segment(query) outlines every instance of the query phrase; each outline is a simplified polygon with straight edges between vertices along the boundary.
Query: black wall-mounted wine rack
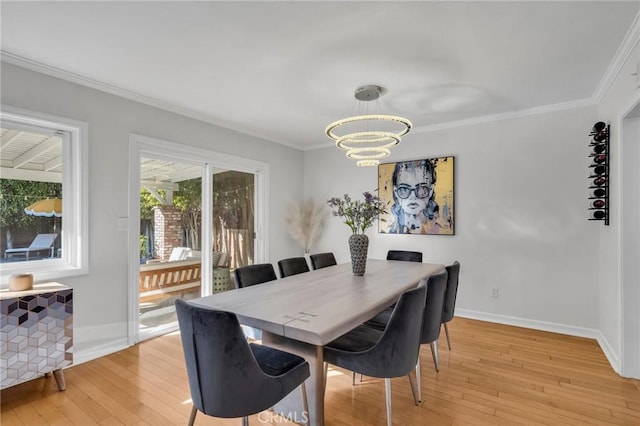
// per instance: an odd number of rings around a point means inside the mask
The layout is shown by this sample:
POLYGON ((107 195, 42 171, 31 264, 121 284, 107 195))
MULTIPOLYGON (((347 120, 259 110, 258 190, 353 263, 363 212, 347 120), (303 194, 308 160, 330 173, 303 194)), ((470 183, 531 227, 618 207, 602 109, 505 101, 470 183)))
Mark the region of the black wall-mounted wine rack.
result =
POLYGON ((590 134, 591 138, 589 145, 591 149, 589 156, 591 160, 589 167, 589 178, 590 182, 589 189, 589 220, 604 221, 604 225, 609 225, 609 191, 610 137, 610 126, 603 122, 596 122, 590 134))

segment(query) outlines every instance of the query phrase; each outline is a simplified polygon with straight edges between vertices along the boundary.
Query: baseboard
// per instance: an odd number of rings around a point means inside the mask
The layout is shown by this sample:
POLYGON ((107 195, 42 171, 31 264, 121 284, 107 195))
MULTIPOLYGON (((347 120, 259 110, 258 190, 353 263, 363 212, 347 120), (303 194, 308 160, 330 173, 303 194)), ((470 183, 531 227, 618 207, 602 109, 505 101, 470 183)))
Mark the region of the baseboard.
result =
POLYGON ((124 349, 128 347, 126 323, 114 323, 116 324, 101 325, 99 326, 74 328, 74 336, 73 365, 80 364, 124 349), (95 338, 99 335, 99 339, 95 338))
POLYGON ((76 365, 96 359, 125 349, 129 346, 126 338, 108 342, 84 349, 76 350, 74 347, 73 361, 73 365, 76 365))
POLYGON ((620 361, 615 351, 606 338, 598 329, 598 334, 597 341, 615 372, 621 375, 622 370, 621 368, 620 361))
POLYGON ((596 340, 604 353, 607 359, 616 373, 620 374, 620 367, 618 358, 616 353, 600 330, 566 325, 562 324, 496 314, 460 309, 456 309, 455 315, 460 317, 502 324, 532 329, 579 337, 590 338, 596 340))

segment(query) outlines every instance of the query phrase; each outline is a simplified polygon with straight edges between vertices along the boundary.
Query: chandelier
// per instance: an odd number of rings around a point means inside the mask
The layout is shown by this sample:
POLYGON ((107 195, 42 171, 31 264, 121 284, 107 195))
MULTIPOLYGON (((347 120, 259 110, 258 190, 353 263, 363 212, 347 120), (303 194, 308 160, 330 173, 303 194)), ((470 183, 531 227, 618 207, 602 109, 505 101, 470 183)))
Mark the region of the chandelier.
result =
MULTIPOLYGON (((367 114, 353 116, 336 121, 328 125, 325 131, 326 135, 335 142, 337 148, 346 151, 346 157, 357 160, 357 166, 376 166, 380 163, 379 159, 390 155, 390 149, 401 141, 401 137, 410 131, 412 124, 408 119, 398 116, 379 114, 369 114, 367 109, 367 114)), ((368 102, 376 100, 386 91, 380 86, 376 85, 367 85, 356 88, 354 97, 364 105, 368 102)))

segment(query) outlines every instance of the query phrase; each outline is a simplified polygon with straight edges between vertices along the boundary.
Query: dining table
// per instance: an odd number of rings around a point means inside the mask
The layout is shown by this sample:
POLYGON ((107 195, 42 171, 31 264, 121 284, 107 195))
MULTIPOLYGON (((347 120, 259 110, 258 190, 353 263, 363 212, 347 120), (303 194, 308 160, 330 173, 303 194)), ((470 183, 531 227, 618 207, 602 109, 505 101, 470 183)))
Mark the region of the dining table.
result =
POLYGON ((236 313, 241 324, 262 330, 262 344, 272 346, 302 356, 309 362, 311 374, 306 383, 309 413, 301 411, 302 401, 299 393, 293 392, 274 407, 274 411, 294 422, 320 426, 324 424, 324 395, 325 387, 323 346, 365 322, 394 303, 405 290, 416 287, 418 283, 432 275, 445 270, 445 265, 402 261, 367 259, 365 275, 354 276, 351 263, 344 263, 299 274, 252 286, 215 294, 191 300, 194 305, 236 313))

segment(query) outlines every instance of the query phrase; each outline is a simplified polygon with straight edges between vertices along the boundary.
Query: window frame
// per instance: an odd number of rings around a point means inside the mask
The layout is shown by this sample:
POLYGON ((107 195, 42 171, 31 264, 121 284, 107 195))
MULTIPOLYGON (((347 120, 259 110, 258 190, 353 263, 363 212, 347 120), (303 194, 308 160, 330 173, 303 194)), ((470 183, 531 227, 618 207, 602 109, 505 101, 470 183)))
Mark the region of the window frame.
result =
POLYGON ((89 256, 88 173, 88 127, 87 123, 56 116, 3 105, 0 111, 0 121, 3 126, 30 127, 41 128, 47 131, 62 132, 63 145, 62 149, 63 163, 62 186, 63 190, 62 243, 62 257, 53 259, 3 263, 0 272, 0 288, 7 288, 10 275, 24 273, 32 273, 36 282, 51 281, 73 276, 89 274, 89 256))

